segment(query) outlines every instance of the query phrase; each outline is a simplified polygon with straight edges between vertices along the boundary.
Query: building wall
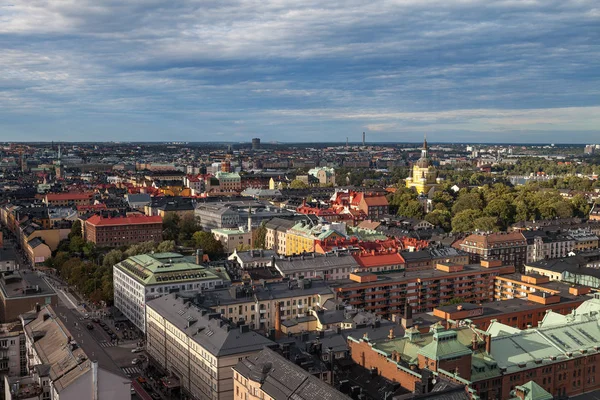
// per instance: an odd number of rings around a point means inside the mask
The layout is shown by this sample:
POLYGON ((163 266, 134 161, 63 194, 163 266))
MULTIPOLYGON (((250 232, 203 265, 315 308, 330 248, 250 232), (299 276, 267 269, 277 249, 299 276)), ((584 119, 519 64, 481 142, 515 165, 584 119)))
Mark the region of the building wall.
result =
POLYGON ((248 248, 251 244, 252 233, 248 232, 240 231, 236 233, 224 233, 213 230, 212 232, 216 239, 220 241, 223 245, 226 252, 230 253, 234 251, 234 250, 243 246, 248 248))
POLYGON ((286 249, 285 254, 287 255, 300 254, 304 252, 310 253, 314 252, 315 246, 315 239, 312 237, 307 237, 288 231, 286 235, 286 249))
POLYGON ((94 225, 86 221, 85 240, 95 243, 98 247, 116 247, 149 241, 153 241, 156 243, 162 242, 162 223, 126 225, 112 225, 108 226, 98 225, 94 225))
POLYGON ((19 315, 35 310, 36 304, 45 305, 52 305, 54 308, 58 303, 58 297, 55 293, 36 296, 34 295, 27 296, 10 299, 6 299, 0 291, 0 322, 5 322, 16 321, 19 319, 19 315))

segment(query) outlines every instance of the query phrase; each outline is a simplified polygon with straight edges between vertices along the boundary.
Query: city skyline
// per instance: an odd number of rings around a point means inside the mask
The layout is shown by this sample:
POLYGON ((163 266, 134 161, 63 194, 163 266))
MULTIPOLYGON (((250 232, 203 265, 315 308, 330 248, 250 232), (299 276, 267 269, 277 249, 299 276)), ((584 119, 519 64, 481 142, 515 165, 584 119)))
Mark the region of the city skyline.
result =
POLYGON ((420 142, 425 132, 433 143, 595 143, 600 124, 599 53, 596 46, 600 30, 600 12, 592 1, 564 2, 463 1, 437 2, 418 1, 372 2, 305 2, 291 5, 279 1, 253 2, 232 0, 225 2, 182 1, 172 5, 157 1, 132 1, 125 4, 84 1, 69 3, 18 1, 1 6, 0 45, 4 51, 0 66, 5 73, 0 78, 0 141, 130 141, 247 142, 253 137, 284 143, 358 141, 365 130, 368 142, 420 142))

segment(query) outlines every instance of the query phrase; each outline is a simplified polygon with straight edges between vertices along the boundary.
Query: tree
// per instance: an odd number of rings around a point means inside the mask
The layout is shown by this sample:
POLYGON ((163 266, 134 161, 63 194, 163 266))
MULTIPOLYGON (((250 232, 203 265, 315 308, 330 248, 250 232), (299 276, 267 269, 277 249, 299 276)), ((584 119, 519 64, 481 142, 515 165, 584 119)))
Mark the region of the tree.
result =
POLYGON ((400 205, 398 209, 397 214, 408 218, 416 218, 418 219, 423 218, 424 213, 422 204, 417 200, 409 200, 409 201, 400 205))
POLYGON ((175 213, 167 213, 163 219, 163 238, 166 240, 176 240, 178 236, 178 231, 180 219, 179 215, 175 213))
POLYGON ((194 214, 186 214, 180 219, 177 225, 179 230, 178 234, 178 238, 179 242, 183 243, 189 241, 195 232, 201 229, 200 222, 199 224, 199 219, 194 216, 194 214))
POLYGON ((70 240, 69 249, 70 253, 79 253, 82 251, 85 244, 85 240, 80 236, 72 236, 70 240))
POLYGON ((104 257, 103 262, 103 266, 112 268, 112 266, 118 263, 123 260, 123 253, 121 250, 116 249, 109 251, 104 257))
POLYGON ((452 219, 452 224, 451 222, 453 232, 470 232, 474 230, 474 223, 476 219, 481 217, 482 215, 481 211, 471 209, 467 209, 456 214, 452 219))
POLYGON ((216 258, 221 256, 225 253, 224 248, 221 242, 216 239, 210 232, 198 231, 192 235, 192 239, 196 247, 202 249, 204 253, 208 254, 210 258, 216 258))
POLYGON ((577 194, 571 199, 571 203, 573 207, 575 215, 579 217, 584 217, 588 216, 589 213, 591 208, 588 202, 584 196, 580 194, 577 194))
POLYGON ((82 235, 82 228, 81 221, 78 219, 73 222, 71 229, 71 231, 68 236, 69 236, 69 238, 77 237, 81 237, 82 235))
POLYGON ((253 247, 257 249, 265 249, 266 243, 266 237, 267 229, 265 223, 262 223, 259 227, 252 232, 253 242, 253 247))
POLYGON ((125 251, 125 256, 130 257, 136 255, 149 253, 155 250, 155 243, 152 241, 147 241, 137 244, 135 244, 131 246, 125 251))
POLYGON ((94 257, 96 253, 96 245, 92 242, 87 242, 83 245, 82 249, 84 256, 88 259, 94 258, 94 257))
POLYGON ((483 210, 483 201, 479 192, 477 191, 466 193, 461 190, 458 198, 452 207, 452 211, 455 216, 462 211, 467 210, 483 210))
POLYGON ((159 253, 168 253, 174 250, 175 250, 175 241, 173 240, 163 240, 163 241, 159 243, 156 247, 156 252, 159 253))
POLYGON ((430 223, 434 225, 442 228, 445 230, 450 230, 451 226, 451 215, 449 211, 445 210, 433 210, 425 216, 425 220, 430 223))
POLYGON ((494 232, 499 231, 498 221, 497 217, 484 216, 476 219, 473 224, 473 227, 475 230, 487 232, 494 232))
POLYGON ((295 189, 304 189, 308 187, 308 185, 304 182, 300 180, 296 179, 294 179, 290 184, 290 188, 295 189))
POLYGON ((488 203, 484 210, 484 215, 490 217, 494 217, 499 220, 502 226, 505 227, 512 223, 514 220, 515 211, 515 207, 507 200, 503 198, 495 198, 488 203))

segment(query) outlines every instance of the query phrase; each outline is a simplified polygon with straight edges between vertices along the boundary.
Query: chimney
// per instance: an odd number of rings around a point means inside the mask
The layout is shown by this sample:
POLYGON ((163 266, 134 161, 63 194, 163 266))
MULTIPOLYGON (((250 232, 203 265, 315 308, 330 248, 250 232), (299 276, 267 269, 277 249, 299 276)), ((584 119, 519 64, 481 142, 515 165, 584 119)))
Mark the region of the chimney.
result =
POLYGON ((473 333, 472 338, 472 350, 475 351, 477 350, 478 346, 478 341, 477 334, 475 333, 473 333))
POLYGON ((412 318, 412 308, 408 302, 408 300, 406 300, 404 308, 404 314, 401 320, 401 325, 406 329, 412 327, 413 323, 412 318))
POLYGON ((393 328, 389 330, 389 332, 388 339, 393 340, 395 337, 393 328))
POLYGON ((196 264, 200 265, 202 263, 203 259, 203 250, 201 249, 197 249, 196 252, 196 264))
POLYGON ((36 313, 39 313, 41 311, 41 307, 39 303, 36 303, 35 308, 36 313))
POLYGON ((485 350, 487 354, 491 354, 491 344, 492 338, 490 334, 486 334, 484 335, 485 345, 485 350))

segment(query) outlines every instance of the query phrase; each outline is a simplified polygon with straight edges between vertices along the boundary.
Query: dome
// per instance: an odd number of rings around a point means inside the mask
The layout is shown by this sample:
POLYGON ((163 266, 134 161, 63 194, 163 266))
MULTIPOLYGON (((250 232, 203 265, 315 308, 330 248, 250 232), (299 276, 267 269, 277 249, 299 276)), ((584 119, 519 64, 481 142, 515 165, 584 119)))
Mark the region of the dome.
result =
POLYGON ((416 166, 420 168, 428 168, 429 166, 429 160, 425 158, 422 158, 417 161, 416 166))

